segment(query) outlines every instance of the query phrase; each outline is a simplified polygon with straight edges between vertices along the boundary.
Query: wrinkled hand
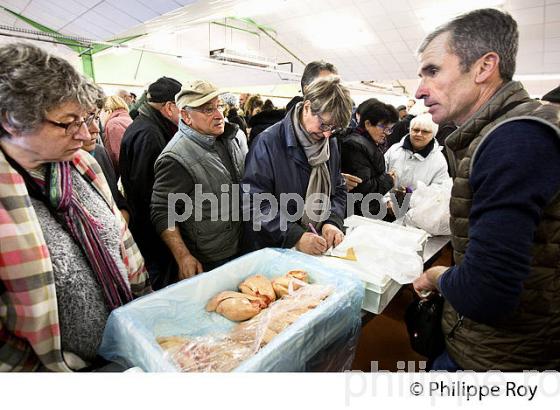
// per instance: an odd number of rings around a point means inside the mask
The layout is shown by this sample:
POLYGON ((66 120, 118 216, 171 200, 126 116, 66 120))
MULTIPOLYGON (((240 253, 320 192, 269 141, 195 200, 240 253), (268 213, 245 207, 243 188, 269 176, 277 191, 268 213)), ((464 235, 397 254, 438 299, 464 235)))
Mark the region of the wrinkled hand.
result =
POLYGON ((312 255, 319 255, 324 253, 328 249, 327 242, 323 237, 310 232, 305 232, 296 244, 295 246, 298 251, 312 255))
POLYGON ((341 173, 345 180, 346 182, 348 192, 349 191, 353 190, 358 184, 362 183, 362 179, 356 176, 349 174, 341 173))
POLYGON ((198 274, 203 272, 203 268, 201 263, 192 255, 188 255, 181 260, 178 264, 179 271, 178 275, 180 280, 187 279, 192 277, 198 274))
POLYGON ((388 170, 387 175, 388 175, 392 178, 393 182, 393 187, 396 187, 397 179, 397 174, 395 170, 393 169, 389 171, 388 170))
POLYGON ((423 272, 421 276, 413 281, 413 285, 415 292, 421 297, 426 297, 428 292, 431 292, 437 290, 437 286, 436 285, 439 277, 449 268, 444 266, 434 266, 423 272))
POLYGON ((321 232, 323 237, 327 243, 327 248, 334 247, 341 243, 344 238, 344 233, 335 226, 331 224, 324 224, 321 232))

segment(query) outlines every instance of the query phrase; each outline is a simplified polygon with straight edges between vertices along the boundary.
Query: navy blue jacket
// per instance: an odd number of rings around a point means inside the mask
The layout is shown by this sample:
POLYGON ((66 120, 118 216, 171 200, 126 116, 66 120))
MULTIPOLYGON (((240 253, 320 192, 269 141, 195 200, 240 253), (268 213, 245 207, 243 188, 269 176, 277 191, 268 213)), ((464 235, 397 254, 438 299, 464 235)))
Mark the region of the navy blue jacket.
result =
MULTIPOLYGON (((270 193, 275 197, 281 209, 280 194, 294 193, 300 196, 304 201, 310 176, 311 169, 303 149, 297 140, 292 122, 292 110, 282 120, 261 133, 258 139, 252 147, 246 159, 244 176, 242 182, 244 192, 248 192, 252 200, 255 193, 270 193)), ((306 230, 298 222, 287 222, 282 230, 281 223, 281 212, 276 212, 274 218, 263 218, 260 231, 253 230, 254 217, 252 211, 250 221, 244 223, 244 247, 247 252, 265 247, 293 247, 306 230)), ((330 157, 328 163, 331 179, 331 215, 325 223, 330 223, 343 230, 343 219, 346 212, 346 185, 340 170, 340 157, 337 146, 336 138, 330 138, 328 142, 330 146, 330 157)), ((295 201, 288 201, 284 207, 290 215, 295 215, 297 208, 295 201)), ((271 209, 270 201, 262 201, 260 209, 263 214, 267 214, 271 209)))

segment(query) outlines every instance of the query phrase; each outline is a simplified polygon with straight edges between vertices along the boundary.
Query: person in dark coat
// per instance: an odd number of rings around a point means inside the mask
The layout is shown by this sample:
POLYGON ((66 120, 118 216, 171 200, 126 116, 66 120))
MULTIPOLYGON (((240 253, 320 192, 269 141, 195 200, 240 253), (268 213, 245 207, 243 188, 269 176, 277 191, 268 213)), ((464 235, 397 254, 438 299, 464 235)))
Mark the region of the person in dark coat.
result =
MULTIPOLYGON (((386 172, 384 156, 379 146, 383 144, 392 126, 398 119, 398 114, 393 106, 378 101, 374 102, 370 101, 361 113, 359 125, 353 132, 342 139, 341 150, 342 172, 354 175, 361 178, 362 182, 355 187, 352 192, 365 195, 370 194, 377 194, 381 197, 393 188, 395 176, 386 172)), ((379 214, 380 208, 380 201, 374 200, 369 201, 369 207, 363 213, 362 208, 362 201, 355 201, 354 206, 354 213, 358 215, 374 216, 379 214)))
POLYGON ((339 128, 346 127, 350 120, 352 103, 348 89, 341 85, 339 77, 329 76, 317 79, 307 88, 303 102, 297 104, 282 120, 263 132, 247 156, 242 188, 248 194, 255 209, 250 209, 250 221, 244 225, 244 242, 246 251, 270 247, 295 248, 302 252, 316 255, 324 253, 328 248, 341 242, 344 236, 342 231, 346 202, 346 184, 340 172, 340 161, 336 140, 330 137, 339 128), (281 203, 285 195, 296 196, 296 199, 281 203), (260 201, 262 194, 268 194, 270 198, 260 201), (274 202, 279 204, 275 211, 274 202))
POLYGON ((259 135, 265 130, 276 123, 282 120, 286 114, 286 111, 283 109, 275 109, 271 110, 265 110, 260 112, 251 118, 249 122, 250 133, 249 136, 249 148, 253 146, 259 135))
POLYGON ((150 219, 150 206, 154 181, 154 165, 156 160, 178 129, 179 111, 174 101, 175 95, 181 90, 181 83, 169 77, 162 77, 148 87, 147 101, 139 108, 139 114, 125 131, 121 145, 119 165, 122 182, 131 212, 130 229, 144 258, 154 289, 158 289, 166 285, 168 281, 166 277, 171 256, 164 244, 156 233, 150 219))

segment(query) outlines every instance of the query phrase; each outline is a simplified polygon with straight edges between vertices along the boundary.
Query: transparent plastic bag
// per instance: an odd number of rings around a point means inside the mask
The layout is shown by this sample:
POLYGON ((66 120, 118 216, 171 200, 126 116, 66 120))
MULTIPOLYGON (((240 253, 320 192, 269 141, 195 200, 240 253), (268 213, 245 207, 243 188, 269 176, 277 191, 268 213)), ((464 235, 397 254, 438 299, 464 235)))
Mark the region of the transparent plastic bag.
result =
POLYGON ((449 223, 450 217, 449 203, 451 195, 452 181, 450 178, 445 184, 434 184, 427 186, 423 183, 419 181, 417 189, 412 194, 410 202, 410 208, 404 218, 405 225, 420 228, 433 235, 451 235, 449 223))
POLYGON ((257 353, 260 348, 272 341, 272 339, 310 310, 315 308, 334 291, 331 286, 317 285, 308 285, 302 282, 302 287, 296 291, 290 290, 289 294, 274 302, 256 316, 249 320, 238 324, 230 333, 219 335, 210 335, 202 337, 174 336, 157 338, 158 343, 181 370, 187 372, 228 372, 238 367, 240 363, 257 353))

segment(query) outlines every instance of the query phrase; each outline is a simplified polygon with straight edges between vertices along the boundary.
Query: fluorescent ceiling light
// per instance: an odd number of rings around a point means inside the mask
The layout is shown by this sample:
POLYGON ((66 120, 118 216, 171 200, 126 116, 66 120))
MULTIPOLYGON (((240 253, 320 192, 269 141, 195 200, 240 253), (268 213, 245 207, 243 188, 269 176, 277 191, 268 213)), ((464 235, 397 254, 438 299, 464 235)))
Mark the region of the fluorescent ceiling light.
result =
POLYGON ((227 48, 219 48, 209 51, 209 57, 212 59, 232 62, 240 64, 253 66, 257 67, 272 68, 276 67, 276 62, 272 59, 238 50, 227 48))
POLYGON ((309 20, 305 25, 305 31, 307 37, 315 47, 322 49, 352 48, 352 47, 369 45, 378 42, 377 38, 367 27, 367 26, 361 18, 347 16, 333 15, 319 15, 309 20))

